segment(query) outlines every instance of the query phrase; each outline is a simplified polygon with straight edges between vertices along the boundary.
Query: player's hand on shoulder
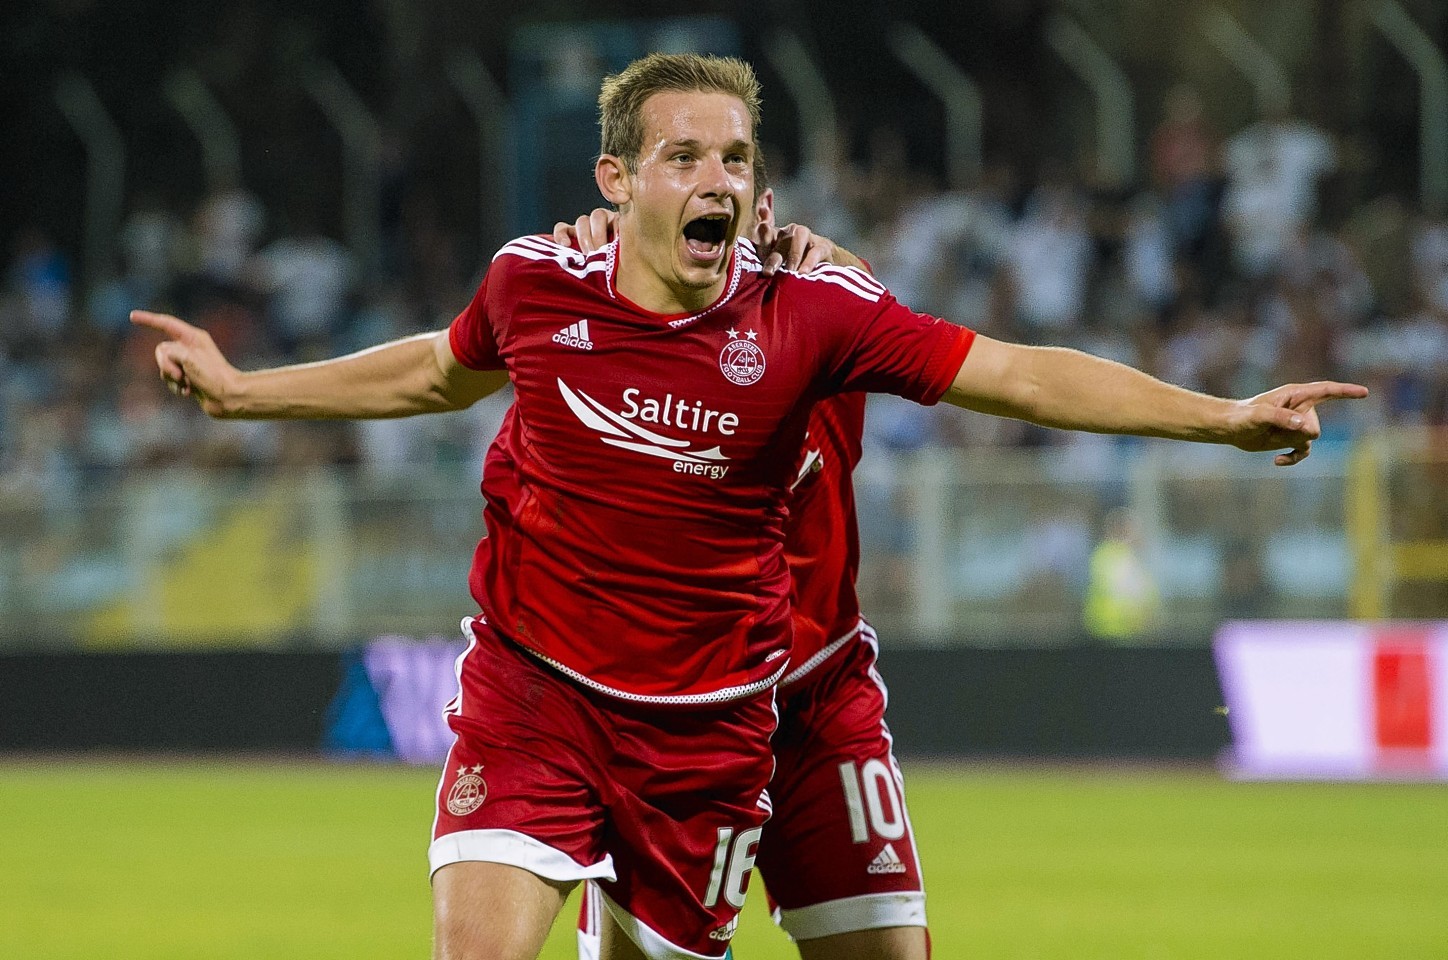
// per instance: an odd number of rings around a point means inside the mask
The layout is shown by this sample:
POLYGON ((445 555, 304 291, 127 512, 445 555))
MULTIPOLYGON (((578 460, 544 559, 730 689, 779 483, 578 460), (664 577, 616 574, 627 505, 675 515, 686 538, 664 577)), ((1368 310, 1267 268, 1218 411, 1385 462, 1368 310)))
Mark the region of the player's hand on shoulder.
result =
POLYGON ((868 264, 829 238, 813 233, 807 226, 792 224, 778 230, 762 223, 756 228, 755 244, 762 261, 764 275, 771 276, 781 268, 798 273, 809 273, 826 264, 858 268, 870 272, 868 264))
POLYGON ((808 227, 800 224, 790 224, 776 230, 760 229, 760 239, 764 241, 759 250, 764 274, 769 277, 781 269, 798 273, 808 273, 824 263, 832 262, 837 247, 830 239, 813 233, 808 227))
POLYGON ((161 378, 175 395, 194 397, 207 415, 219 417, 228 416, 228 409, 225 402, 239 373, 225 358, 209 333, 172 315, 134 309, 130 314, 131 323, 159 331, 166 338, 155 348, 155 357, 161 378))
POLYGON ((611 241, 611 236, 617 217, 617 212, 606 208, 596 208, 590 213, 580 217, 571 225, 562 221, 556 223, 553 230, 554 240, 564 246, 575 246, 586 255, 601 249, 611 241))
POLYGON ((1279 466, 1292 466, 1310 455, 1311 443, 1321 435, 1321 424, 1315 408, 1321 403, 1336 399, 1361 399, 1368 395, 1368 389, 1360 385, 1328 381, 1320 381, 1304 384, 1287 384, 1236 404, 1228 428, 1229 443, 1249 452, 1289 451, 1277 454, 1273 462, 1279 466))

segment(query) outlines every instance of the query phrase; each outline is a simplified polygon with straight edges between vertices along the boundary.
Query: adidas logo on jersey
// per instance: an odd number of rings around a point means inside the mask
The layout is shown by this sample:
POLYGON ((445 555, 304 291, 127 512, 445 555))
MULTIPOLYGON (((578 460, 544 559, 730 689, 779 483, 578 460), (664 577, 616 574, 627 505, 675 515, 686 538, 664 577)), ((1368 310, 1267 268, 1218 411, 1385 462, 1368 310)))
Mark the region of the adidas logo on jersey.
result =
POLYGON ((551 338, 553 342, 567 346, 585 350, 592 350, 595 346, 590 336, 587 319, 584 319, 561 330, 551 338))
POLYGON ((904 874, 907 870, 906 865, 901 861, 890 843, 887 843, 880 852, 867 867, 867 873, 874 875, 889 874, 904 874))

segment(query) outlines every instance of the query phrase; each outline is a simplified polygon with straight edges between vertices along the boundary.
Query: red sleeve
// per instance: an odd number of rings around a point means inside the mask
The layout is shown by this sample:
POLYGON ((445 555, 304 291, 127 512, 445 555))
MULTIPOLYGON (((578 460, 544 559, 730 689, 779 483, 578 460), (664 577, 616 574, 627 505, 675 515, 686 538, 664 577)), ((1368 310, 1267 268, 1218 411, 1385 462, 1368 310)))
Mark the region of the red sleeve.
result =
POLYGON ((490 268, 468 306, 455 318, 449 328, 449 341, 454 356, 465 366, 474 370, 501 370, 505 365, 498 350, 498 339, 487 310, 490 268))
POLYGON ((916 313, 899 303, 883 286, 856 269, 836 282, 814 283, 800 293, 810 297, 810 310, 826 340, 824 350, 833 358, 828 369, 830 392, 866 391, 892 393, 926 405, 937 403, 947 391, 973 343, 976 334, 972 330, 929 315, 916 313))

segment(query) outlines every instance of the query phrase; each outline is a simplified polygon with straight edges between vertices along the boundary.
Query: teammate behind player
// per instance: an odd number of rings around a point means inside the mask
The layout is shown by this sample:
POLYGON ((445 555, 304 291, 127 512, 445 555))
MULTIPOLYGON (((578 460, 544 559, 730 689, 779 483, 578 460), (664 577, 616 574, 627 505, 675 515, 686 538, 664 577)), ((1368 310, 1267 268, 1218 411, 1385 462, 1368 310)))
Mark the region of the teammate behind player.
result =
POLYGON ((1173 387, 1129 368, 1073 351, 1003 344, 906 309, 866 273, 763 275, 752 245, 739 239, 743 211, 751 202, 759 85, 747 64, 711 57, 654 54, 606 80, 600 98, 603 138, 594 176, 604 198, 619 209, 618 239, 590 257, 537 237, 520 238, 499 251, 472 302, 444 333, 415 337, 336 360, 241 374, 205 333, 173 317, 137 311, 132 318, 167 335, 156 354, 162 378, 214 415, 240 417, 385 417, 462 408, 508 373, 517 398, 483 468, 487 536, 477 548, 469 584, 482 613, 466 623, 471 639, 448 720, 459 735, 441 782, 431 848, 437 958, 535 959, 569 890, 581 879, 598 879, 622 936, 603 941, 608 960, 719 958, 727 951, 768 811, 775 684, 789 669, 790 579, 782 545, 785 504, 813 401, 864 389, 953 404, 1053 427, 1228 443, 1250 451, 1277 451, 1281 466, 1301 461, 1320 431, 1314 407, 1326 399, 1366 395, 1362 387, 1329 383, 1284 386, 1247 401, 1224 400, 1173 387))
MULTIPOLYGON (((927 960, 929 953, 922 874, 890 732, 885 722, 886 691, 875 667, 877 649, 874 631, 862 618, 855 583, 860 553, 851 476, 861 454, 866 394, 848 393, 820 400, 811 412, 806 448, 792 492, 784 542, 792 579, 791 605, 794 622, 792 669, 779 681, 779 728, 773 740, 777 768, 769 790, 774 804, 756 859, 779 923, 797 944, 803 960, 927 960)), ((807 273, 821 262, 868 269, 855 255, 795 224, 777 232, 763 156, 755 154, 756 222, 746 233, 782 267, 807 273)), ((553 239, 590 253, 607 247, 616 215, 601 207, 571 224, 556 223, 553 239)), ((579 912, 579 960, 598 960, 602 925, 611 922, 596 888, 589 883, 579 912)))

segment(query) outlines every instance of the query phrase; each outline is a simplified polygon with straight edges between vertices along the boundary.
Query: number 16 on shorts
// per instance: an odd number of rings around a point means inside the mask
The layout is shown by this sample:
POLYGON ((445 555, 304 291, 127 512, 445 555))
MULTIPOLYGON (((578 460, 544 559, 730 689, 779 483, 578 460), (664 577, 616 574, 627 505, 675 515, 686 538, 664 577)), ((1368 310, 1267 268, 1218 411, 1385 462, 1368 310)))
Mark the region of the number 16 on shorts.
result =
POLYGON ((715 908, 722 893, 728 904, 736 909, 742 909, 745 902, 747 880, 754 865, 763 827, 756 827, 744 830, 736 835, 733 827, 718 828, 714 861, 704 902, 706 908, 715 908))

